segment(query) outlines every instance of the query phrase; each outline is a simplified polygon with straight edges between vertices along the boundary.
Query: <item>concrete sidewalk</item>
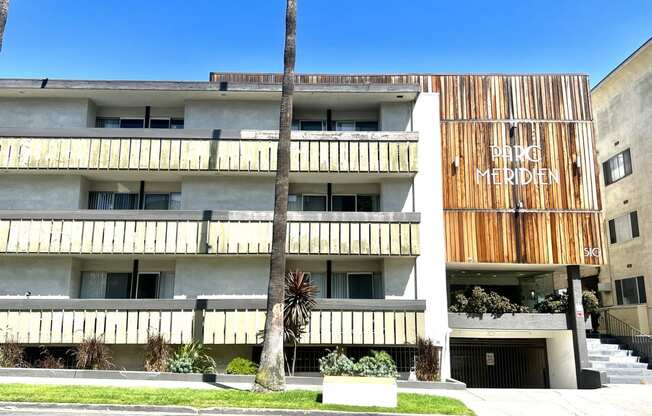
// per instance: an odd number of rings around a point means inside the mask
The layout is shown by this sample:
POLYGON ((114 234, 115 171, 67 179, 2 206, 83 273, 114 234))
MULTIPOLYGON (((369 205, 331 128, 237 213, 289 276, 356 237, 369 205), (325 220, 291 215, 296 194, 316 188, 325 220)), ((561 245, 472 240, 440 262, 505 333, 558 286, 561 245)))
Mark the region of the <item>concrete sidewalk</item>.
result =
POLYGON ((554 390, 526 389, 470 389, 457 391, 449 390, 440 390, 432 393, 438 395, 456 398, 461 400, 479 416, 597 416, 652 416, 652 385, 609 385, 603 388, 592 390, 566 390, 558 389, 554 390))

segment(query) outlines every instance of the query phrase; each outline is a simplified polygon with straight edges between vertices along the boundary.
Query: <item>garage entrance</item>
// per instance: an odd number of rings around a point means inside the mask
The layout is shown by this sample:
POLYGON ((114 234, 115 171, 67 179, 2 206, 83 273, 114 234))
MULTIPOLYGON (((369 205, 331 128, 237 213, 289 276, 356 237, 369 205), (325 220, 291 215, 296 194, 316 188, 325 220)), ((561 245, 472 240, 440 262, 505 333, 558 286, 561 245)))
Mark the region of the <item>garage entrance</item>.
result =
POLYGON ((463 382, 470 388, 549 388, 548 368, 545 339, 491 339, 451 338, 451 372, 453 378, 463 382))

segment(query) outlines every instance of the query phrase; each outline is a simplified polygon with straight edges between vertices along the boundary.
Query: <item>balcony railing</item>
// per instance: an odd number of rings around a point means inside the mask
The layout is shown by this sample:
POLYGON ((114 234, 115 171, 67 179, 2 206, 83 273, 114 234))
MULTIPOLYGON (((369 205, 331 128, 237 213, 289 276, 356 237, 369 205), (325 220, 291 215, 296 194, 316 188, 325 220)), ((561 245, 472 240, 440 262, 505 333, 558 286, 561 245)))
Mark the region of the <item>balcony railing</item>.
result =
MULTIPOLYGON (((109 211, 81 210, 77 211, 0 211, 0 254, 73 254, 77 255, 118 254, 229 255, 268 255, 271 251, 272 212, 233 211, 223 212, 201 211, 109 211)), ((330 212, 326 213, 290 212, 288 216, 286 253, 302 255, 419 256, 419 213, 390 213, 330 212)))
MULTIPOLYGON (((204 130, 106 129, 5 129, 0 129, 0 169, 23 170, 50 170, 188 172, 241 172, 270 173, 276 170, 278 132, 249 130, 237 131, 204 130)), ((290 172, 313 173, 360 173, 412 175, 417 172, 418 133, 406 132, 293 132, 290 172)))
MULTIPOLYGON (((27 344, 49 345, 54 344, 75 344, 88 337, 101 337, 107 344, 145 344, 149 334, 161 334, 172 344, 188 343, 194 340, 208 344, 257 344, 261 342, 260 333, 264 326, 266 304, 263 299, 192 300, 55 300, 18 299, 14 300, 0 300, 0 343, 11 341, 27 344)), ((426 301, 411 300, 375 300, 321 299, 313 312, 309 327, 301 340, 301 344, 326 345, 413 345, 425 332, 424 314, 426 301)))

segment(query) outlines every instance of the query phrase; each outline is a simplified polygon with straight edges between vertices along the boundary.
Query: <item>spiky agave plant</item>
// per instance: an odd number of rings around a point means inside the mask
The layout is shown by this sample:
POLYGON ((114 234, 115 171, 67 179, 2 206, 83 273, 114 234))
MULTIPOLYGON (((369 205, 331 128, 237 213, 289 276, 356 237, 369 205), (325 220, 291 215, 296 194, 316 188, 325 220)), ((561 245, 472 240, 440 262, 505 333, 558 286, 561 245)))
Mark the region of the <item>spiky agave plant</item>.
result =
POLYGON ((294 375, 296 358, 297 344, 301 336, 305 331, 310 321, 312 311, 316 304, 315 298, 318 293, 318 289, 311 281, 308 275, 301 271, 288 272, 285 279, 284 320, 284 336, 286 340, 293 343, 293 357, 291 374, 294 375))

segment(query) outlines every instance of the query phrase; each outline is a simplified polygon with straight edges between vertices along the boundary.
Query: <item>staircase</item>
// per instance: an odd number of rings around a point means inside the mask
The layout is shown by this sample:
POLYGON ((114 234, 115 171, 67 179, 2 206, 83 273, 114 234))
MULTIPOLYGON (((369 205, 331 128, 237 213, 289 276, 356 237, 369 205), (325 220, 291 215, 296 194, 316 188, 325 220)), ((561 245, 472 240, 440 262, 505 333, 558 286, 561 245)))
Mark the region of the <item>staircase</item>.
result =
POLYGON ((606 380, 602 380, 608 384, 652 384, 652 370, 648 370, 648 364, 644 362, 640 362, 638 356, 633 355, 631 350, 622 349, 615 338, 601 337, 603 338, 587 338, 587 345, 590 364, 592 368, 603 372, 606 376, 606 380))

